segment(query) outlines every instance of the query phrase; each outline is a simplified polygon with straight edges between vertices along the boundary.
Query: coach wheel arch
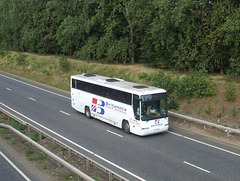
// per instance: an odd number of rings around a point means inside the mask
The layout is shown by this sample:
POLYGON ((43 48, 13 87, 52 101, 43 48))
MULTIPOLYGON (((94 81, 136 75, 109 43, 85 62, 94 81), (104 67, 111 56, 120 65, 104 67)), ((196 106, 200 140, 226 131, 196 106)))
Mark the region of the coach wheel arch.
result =
POLYGON ((123 120, 122 124, 122 128, 126 133, 130 133, 130 126, 128 121, 127 120, 123 120))
POLYGON ((86 117, 90 119, 91 118, 91 114, 90 110, 88 106, 85 106, 85 113, 86 117))

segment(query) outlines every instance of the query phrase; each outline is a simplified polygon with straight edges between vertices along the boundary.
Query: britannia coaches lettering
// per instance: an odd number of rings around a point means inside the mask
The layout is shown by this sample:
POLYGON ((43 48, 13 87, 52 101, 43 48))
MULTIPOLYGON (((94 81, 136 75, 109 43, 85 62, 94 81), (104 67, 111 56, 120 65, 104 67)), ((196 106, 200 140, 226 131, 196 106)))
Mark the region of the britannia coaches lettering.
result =
POLYGON ((166 91, 162 89, 134 83, 115 78, 111 78, 92 74, 83 74, 71 76, 71 106, 78 111, 85 114, 89 118, 93 117, 100 120, 113 125, 122 129, 128 133, 133 133, 137 135, 143 136, 167 131, 169 127, 168 120, 167 100, 166 91))

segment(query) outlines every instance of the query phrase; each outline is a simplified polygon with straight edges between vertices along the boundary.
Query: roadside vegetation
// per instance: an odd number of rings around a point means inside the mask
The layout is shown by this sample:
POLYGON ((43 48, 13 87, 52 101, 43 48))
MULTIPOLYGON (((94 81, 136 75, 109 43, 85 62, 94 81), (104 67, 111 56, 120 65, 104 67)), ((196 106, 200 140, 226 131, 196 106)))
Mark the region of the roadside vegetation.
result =
MULTIPOLYGON (((27 0, 0 0, 0 71, 4 71, 64 90, 70 91, 70 75, 89 73, 119 78, 130 81, 166 89, 169 96, 174 99, 174 107, 172 111, 213 122, 220 125, 240 129, 240 51, 239 47, 240 37, 240 2, 236 0, 218 0, 214 1, 204 0, 199 1, 185 0, 181 1, 157 0, 131 0, 103 1, 93 0, 89 1, 75 0, 64 1, 60 0, 37 1, 27 0)), ((38 153, 33 147, 27 145, 23 152, 32 161, 40 163, 42 169, 49 170, 53 168, 43 155, 38 153)), ((13 136, 6 129, 0 129, 0 135, 17 148, 26 143, 13 136)), ((26 133, 26 128, 14 120, 7 120, 0 114, 0 122, 6 122, 21 132, 26 133)), ((54 174, 65 180, 75 180, 76 176, 67 172, 63 174, 55 170, 54 174)), ((29 136, 36 142, 40 142, 39 133, 31 132, 29 136)), ((65 149, 59 150, 63 156, 67 154, 65 149)))
POLYGON ((75 0, 64 1, 60 0, 39 1, 23 0, 0 0, 0 7, 0 65, 2 70, 57 87, 69 91, 69 79, 72 74, 91 73, 115 77, 130 81, 156 86, 166 89, 168 93, 175 101, 175 110, 182 113, 232 127, 240 128, 240 95, 239 91, 240 59, 240 51, 239 47, 240 37, 240 2, 236 0, 218 0, 214 1, 204 0, 199 1, 185 0, 181 1, 157 0, 131 0, 103 1, 93 0, 89 1, 75 0), (15 53, 20 52, 30 52, 28 53, 15 53))
POLYGON ((83 61, 64 56, 42 55, 18 52, 2 51, 0 58, 0 70, 1 70, 52 86, 68 91, 70 90, 70 76, 75 74, 90 73, 119 78, 129 81, 141 83, 166 89, 168 93, 175 100, 174 111, 220 124, 226 126, 236 128, 240 128, 240 79, 236 77, 223 76, 218 74, 208 74, 204 71, 190 72, 186 73, 177 71, 172 71, 149 67, 142 64, 129 65, 117 64, 105 64, 92 61, 83 61))
MULTIPOLYGON (((52 178, 52 179, 60 181, 67 180, 77 180, 77 179, 76 175, 72 173, 67 169, 62 167, 62 168, 58 167, 57 163, 55 161, 51 160, 47 157, 41 151, 37 149, 33 146, 10 131, 6 129, 2 128, 0 128, 0 137, 11 146, 19 153, 19 155, 24 157, 33 164, 40 170, 44 172, 46 174, 53 177, 52 178)), ((27 128, 18 122, 9 118, 0 112, 0 123, 2 123, 10 125, 17 130, 26 135, 32 138, 32 140, 38 142, 43 145, 44 145, 45 140, 40 142, 39 136, 35 136, 40 134, 33 131, 29 133, 27 133, 27 128)))
MULTIPOLYGON (((53 159, 49 157, 45 154, 29 143, 14 133, 4 128, 0 128, 0 137, 7 143, 17 151, 20 156, 24 157, 41 171, 47 176, 51 176, 52 180, 62 181, 69 180, 74 181, 79 180, 76 174, 72 172, 63 166, 53 159)), ((22 133, 29 137, 34 141, 48 149, 50 151, 66 161, 70 163, 77 168, 93 178, 97 181, 107 180, 109 174, 107 174, 98 168, 93 166, 87 169, 86 163, 86 159, 85 159, 74 154, 69 155, 67 149, 66 149, 44 136, 40 140, 39 133, 33 130, 28 130, 27 126, 25 126, 18 122, 10 118, 4 114, 0 112, 0 122, 11 126, 22 133)))
MULTIPOLYGON (((71 0, 67 1, 61 0, 35 1, 29 0, 0 0, 0 47, 9 50, 27 52, 50 54, 62 54, 76 57, 83 60, 95 60, 99 62, 112 63, 142 63, 151 65, 162 69, 187 70, 206 70, 209 72, 220 72, 229 75, 240 75, 240 51, 239 47, 240 33, 240 2, 237 0, 216 0, 212 1, 206 0, 170 0, 125 0, 105 1, 93 0, 89 1, 77 0, 71 0)), ((46 74, 52 71, 47 69, 46 74)))

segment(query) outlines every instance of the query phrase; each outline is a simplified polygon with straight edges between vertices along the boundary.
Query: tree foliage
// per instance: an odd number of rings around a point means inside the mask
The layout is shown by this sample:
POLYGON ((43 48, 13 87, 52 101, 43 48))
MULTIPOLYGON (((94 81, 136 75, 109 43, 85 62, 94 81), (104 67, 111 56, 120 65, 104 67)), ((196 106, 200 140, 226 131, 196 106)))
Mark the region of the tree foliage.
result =
POLYGON ((168 68, 180 70, 206 70, 212 72, 217 71, 231 75, 240 75, 240 49, 239 45, 240 39, 240 2, 236 0, 200 0, 152 0, 148 1, 144 0, 116 0, 112 1, 106 0, 68 0, 24 0, 20 1, 16 0, 0 0, 0 45, 2 49, 43 53, 52 53, 68 55, 74 55, 85 60, 89 60, 93 59, 110 63, 134 63, 143 62, 161 68, 168 68))

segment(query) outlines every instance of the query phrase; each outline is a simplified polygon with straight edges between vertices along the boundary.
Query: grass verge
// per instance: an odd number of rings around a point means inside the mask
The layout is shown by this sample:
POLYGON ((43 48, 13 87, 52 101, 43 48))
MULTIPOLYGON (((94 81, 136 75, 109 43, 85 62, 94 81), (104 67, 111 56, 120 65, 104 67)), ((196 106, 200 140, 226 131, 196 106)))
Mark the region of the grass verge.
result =
MULTIPOLYGON (((66 180, 74 180, 72 181, 78 180, 77 175, 73 173, 69 170, 67 168, 63 167, 58 163, 54 160, 21 138, 10 131, 4 128, 0 128, 0 136, 10 145, 22 156, 23 156, 29 161, 35 164, 37 168, 46 174, 52 176, 53 180, 57 180, 61 181, 66 180)), ((31 130, 28 134, 26 127, 17 126, 16 129, 34 140, 55 154, 71 164, 91 177, 97 179, 95 180, 103 181, 108 179, 108 175, 104 172, 96 167, 91 166, 87 169, 86 163, 85 159, 73 154, 69 157, 67 149, 66 149, 55 143, 51 140, 43 136, 41 141, 35 131, 31 130)), ((8 119, 5 115, 0 112, 0 123, 8 124, 12 126, 17 124, 15 120, 8 119)))
POLYGON ((69 58, 63 56, 43 55, 19 52, 5 52, 0 57, 0 69, 7 72, 55 87, 61 89, 69 91, 70 89, 70 76, 76 74, 87 73, 91 73, 113 77, 121 78, 130 81, 150 85, 158 86, 167 89, 168 91, 175 100, 176 110, 179 113, 192 116, 201 119, 216 123, 220 120, 223 125, 234 128, 240 128, 240 78, 217 75, 208 75, 213 81, 215 86, 212 88, 207 87, 209 82, 205 82, 206 79, 200 79, 199 75, 172 71, 161 70, 159 74, 159 69, 147 67, 141 64, 128 65, 114 64, 104 64, 92 61, 90 62, 69 58), (211 109, 205 106, 207 105, 211 105, 211 109), (224 111, 222 111, 222 106, 224 106, 224 111), (182 99, 183 96, 186 99, 182 99))

